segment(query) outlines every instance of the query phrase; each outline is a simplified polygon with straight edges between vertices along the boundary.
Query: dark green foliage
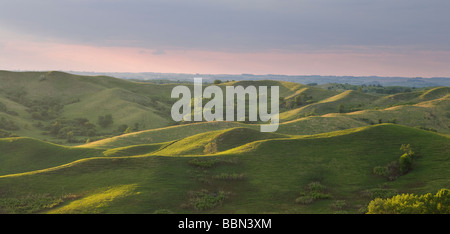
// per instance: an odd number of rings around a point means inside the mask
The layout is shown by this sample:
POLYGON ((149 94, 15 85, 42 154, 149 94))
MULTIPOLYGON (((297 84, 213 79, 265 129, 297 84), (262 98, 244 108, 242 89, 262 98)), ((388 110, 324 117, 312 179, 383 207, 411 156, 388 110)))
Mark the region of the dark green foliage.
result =
POLYGON ((188 161, 188 163, 189 165, 202 168, 210 168, 214 166, 218 163, 219 163, 219 160, 214 158, 215 159, 196 159, 198 158, 188 161))
POLYGON ((211 168, 217 165, 225 163, 228 164, 236 164, 237 162, 237 160, 233 158, 226 159, 212 158, 201 158, 203 159, 198 158, 194 158, 194 159, 188 161, 188 163, 189 165, 197 167, 206 169, 207 168, 211 168))
MULTIPOLYGON (((96 135, 95 125, 89 122, 89 120, 85 118, 77 118, 75 119, 59 119, 50 124, 46 126, 40 125, 35 127, 39 127, 43 130, 47 132, 47 133, 60 139, 66 139, 70 143, 79 142, 73 137, 80 136, 85 136, 92 137, 96 135)), ((85 141, 86 139, 82 140, 85 141)))
POLYGON ((411 170, 414 158, 414 153, 411 148, 409 144, 405 145, 406 144, 403 144, 400 149, 405 153, 399 158, 399 169, 402 174, 405 174, 411 170))
POLYGON ((6 119, 7 118, 1 117, 0 120, 0 129, 6 130, 9 131, 16 131, 20 129, 15 123, 14 121, 6 119))
POLYGON ((128 125, 124 124, 120 125, 119 125, 116 131, 118 134, 122 134, 123 133, 128 129, 128 125))
POLYGON ((344 200, 337 200, 335 201, 330 205, 331 209, 335 210, 340 211, 344 210, 348 205, 346 201, 344 200))
POLYGON ((326 199, 330 199, 331 195, 326 192, 326 187, 319 182, 315 181, 308 184, 305 189, 305 192, 301 192, 300 195, 295 201, 297 203, 306 205, 311 203, 315 201, 315 200, 326 199))
POLYGON ((223 191, 213 192, 209 192, 208 190, 204 189, 203 190, 197 191, 191 191, 189 194, 189 200, 187 205, 190 207, 194 208, 196 210, 205 210, 213 208, 221 205, 225 199, 227 194, 223 191))
POLYGON ((243 173, 221 173, 221 174, 213 176, 213 179, 226 180, 244 180, 246 177, 247 176, 243 173))
POLYGON ((346 112, 345 108, 343 104, 339 104, 338 107, 338 112, 341 113, 345 113, 346 112))
POLYGON ((104 116, 98 116, 98 123, 101 127, 105 128, 113 124, 113 118, 111 114, 108 114, 104 116))
POLYGON ((414 153, 411 148, 412 147, 408 144, 402 144, 400 148, 400 150, 404 152, 403 153, 398 160, 390 162, 388 165, 384 166, 377 166, 373 168, 373 173, 379 176, 385 177, 389 180, 394 180, 398 178, 398 177, 407 173, 412 169, 412 167, 414 160, 414 153))
POLYGON ((21 104, 28 107, 27 111, 28 111, 33 119, 38 120, 52 120, 59 117, 63 109, 64 105, 61 104, 59 100, 52 98, 44 98, 41 100, 24 100, 21 104))
POLYGON ((365 84, 358 86, 359 85, 343 84, 334 83, 329 86, 328 85, 328 90, 353 90, 365 93, 382 94, 392 94, 409 92, 413 91, 408 87, 394 86, 387 86, 385 87, 379 84, 369 84, 367 85, 365 84))
POLYGON ((399 169, 399 165, 398 161, 393 161, 384 166, 380 166, 374 167, 373 172, 375 174, 386 178, 391 181, 397 179, 400 174, 399 169))

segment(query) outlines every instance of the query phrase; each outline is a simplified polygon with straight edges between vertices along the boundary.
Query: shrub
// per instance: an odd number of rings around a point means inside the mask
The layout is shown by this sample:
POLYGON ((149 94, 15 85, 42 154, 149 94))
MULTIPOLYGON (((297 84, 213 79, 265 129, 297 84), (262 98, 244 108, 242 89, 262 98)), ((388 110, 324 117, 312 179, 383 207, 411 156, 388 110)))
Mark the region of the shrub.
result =
POLYGON ((374 189, 370 189, 365 191, 365 193, 370 199, 381 198, 387 198, 392 197, 398 194, 397 191, 398 190, 393 189, 375 188, 374 189))
POLYGON ((397 195, 387 199, 377 198, 371 201, 368 206, 368 214, 450 214, 450 190, 444 188, 440 190, 434 195, 429 193, 424 195, 405 194, 397 195))
POLYGON ((333 210, 341 210, 345 209, 345 206, 346 208, 348 204, 347 203, 345 200, 337 200, 333 202, 330 206, 333 210))
POLYGON ((242 174, 234 173, 220 173, 222 174, 213 176, 213 179, 226 180, 242 180, 246 178, 245 174, 241 173, 242 174))
POLYGON ((189 206, 190 206, 197 210, 204 210, 213 208, 218 206, 222 204, 226 197, 225 193, 224 191, 214 192, 210 192, 207 190, 202 190, 198 191, 190 192, 189 206))
POLYGON ((108 114, 104 116, 98 116, 98 123, 101 127, 105 128, 113 124, 113 118, 111 114, 108 114))
POLYGON ((295 202, 301 204, 306 205, 311 204, 314 200, 311 196, 305 195, 303 196, 301 196, 296 199, 295 202))
POLYGON ((196 159, 198 158, 188 161, 188 163, 189 165, 198 167, 203 168, 210 168, 216 165, 220 161, 217 159, 196 159))
POLYGON ((300 196, 295 201, 296 203, 305 204, 309 204, 316 200, 323 199, 329 199, 333 196, 325 192, 326 188, 326 187, 319 182, 310 182, 306 187, 306 192, 302 192, 300 196))
POLYGON ((208 168, 210 168, 219 164, 236 164, 238 163, 238 159, 236 158, 204 158, 206 159, 194 158, 196 159, 189 160, 188 163, 189 165, 205 169, 208 168))

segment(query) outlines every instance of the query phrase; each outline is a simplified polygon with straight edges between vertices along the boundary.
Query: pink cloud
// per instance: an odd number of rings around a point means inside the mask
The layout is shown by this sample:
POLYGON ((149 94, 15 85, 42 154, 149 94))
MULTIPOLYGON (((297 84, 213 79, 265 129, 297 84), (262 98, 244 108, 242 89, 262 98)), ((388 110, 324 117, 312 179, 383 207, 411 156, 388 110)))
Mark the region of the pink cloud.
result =
POLYGON ((351 48, 308 52, 270 51, 254 53, 243 53, 191 50, 168 50, 122 47, 98 47, 83 45, 67 44, 45 41, 31 41, 9 40, 0 44, 0 69, 7 70, 62 70, 112 72, 160 72, 185 73, 238 74, 243 73, 266 74, 307 75, 343 75, 366 76, 376 75, 381 76, 400 76, 415 77, 450 76, 450 68, 447 63, 450 59, 450 52, 442 51, 419 51, 413 52, 385 49, 381 50, 369 48, 351 50, 351 48))

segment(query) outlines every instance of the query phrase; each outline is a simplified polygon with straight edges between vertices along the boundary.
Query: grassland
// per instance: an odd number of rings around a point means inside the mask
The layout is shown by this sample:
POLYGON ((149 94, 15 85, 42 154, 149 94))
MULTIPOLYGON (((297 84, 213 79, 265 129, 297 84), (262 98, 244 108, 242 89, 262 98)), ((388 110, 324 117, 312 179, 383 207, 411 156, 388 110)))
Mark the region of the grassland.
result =
POLYGON ((450 188, 449 90, 446 86, 390 94, 376 94, 353 90, 336 90, 287 82, 267 81, 243 81, 220 84, 223 89, 226 85, 279 85, 284 104, 281 108, 281 123, 276 133, 260 133, 259 123, 237 122, 208 122, 173 124, 166 115, 171 106, 170 91, 175 84, 160 85, 134 82, 107 77, 78 76, 57 72, 32 72, 18 73, 2 71, 0 75, 0 115, 3 119, 4 134, 0 141, 0 213, 365 213, 369 202, 376 197, 390 196, 401 193, 434 193, 442 188, 450 188), (409 143, 416 155, 410 171, 391 179, 375 174, 374 168, 391 165, 403 154, 399 147, 409 143), (112 114, 114 122, 104 128, 98 124, 97 117, 112 114), (75 139, 60 138, 62 134, 52 134, 55 129, 65 133, 71 131, 75 139), (130 131, 125 134, 121 125, 127 125, 130 131))

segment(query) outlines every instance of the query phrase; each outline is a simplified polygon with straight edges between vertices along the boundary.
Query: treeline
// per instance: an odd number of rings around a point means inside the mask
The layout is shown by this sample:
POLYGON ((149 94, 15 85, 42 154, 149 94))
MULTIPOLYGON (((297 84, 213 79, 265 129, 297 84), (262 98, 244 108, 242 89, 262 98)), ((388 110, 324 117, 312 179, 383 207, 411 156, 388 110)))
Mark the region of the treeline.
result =
POLYGON ((392 86, 386 86, 386 87, 379 84, 370 84, 356 85, 346 84, 332 83, 326 88, 329 90, 353 90, 365 93, 387 94, 394 94, 407 92, 411 92, 417 88, 414 87, 392 86))
POLYGON ((131 128, 126 124, 118 125, 116 129, 111 130, 107 132, 104 130, 110 127, 114 122, 113 117, 110 113, 105 115, 99 116, 96 123, 92 123, 89 119, 85 118, 63 119, 59 118, 49 123, 44 122, 44 124, 40 121, 34 124, 34 127, 41 129, 43 135, 49 135, 54 137, 58 139, 62 139, 67 141, 67 143, 83 143, 104 138, 105 136, 109 136, 120 135, 125 133, 129 133, 134 131, 138 131, 142 126, 138 123, 134 123, 134 124, 131 128))

